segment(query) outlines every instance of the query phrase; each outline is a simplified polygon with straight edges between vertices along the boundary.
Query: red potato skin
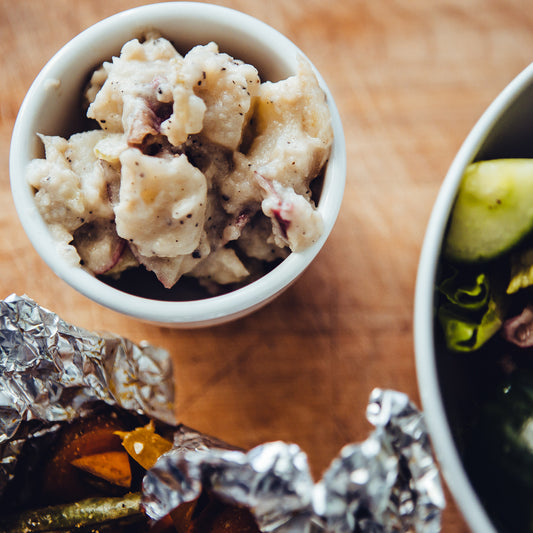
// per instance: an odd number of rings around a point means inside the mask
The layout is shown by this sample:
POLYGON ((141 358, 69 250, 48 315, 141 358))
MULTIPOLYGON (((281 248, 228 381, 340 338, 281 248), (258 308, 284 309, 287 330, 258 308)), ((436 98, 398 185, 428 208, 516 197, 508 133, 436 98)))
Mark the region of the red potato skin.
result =
POLYGON ((126 248, 126 240, 119 238, 117 246, 114 251, 110 258, 110 261, 101 267, 93 272, 97 275, 101 275, 104 274, 116 266, 123 254, 126 248))

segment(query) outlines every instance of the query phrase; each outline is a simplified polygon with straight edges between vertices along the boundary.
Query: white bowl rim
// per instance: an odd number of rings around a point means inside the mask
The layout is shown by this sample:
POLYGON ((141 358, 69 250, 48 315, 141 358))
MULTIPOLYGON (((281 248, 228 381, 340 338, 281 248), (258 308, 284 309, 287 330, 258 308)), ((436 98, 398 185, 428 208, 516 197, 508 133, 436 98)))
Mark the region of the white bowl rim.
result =
POLYGON ((346 148, 341 120, 331 93, 324 80, 313 64, 295 44, 275 29, 254 17, 233 9, 217 5, 192 2, 168 2, 143 5, 117 13, 98 22, 81 32, 58 51, 47 63, 33 82, 20 108, 12 135, 10 158, 11 187, 17 212, 28 237, 39 254, 56 274, 79 292, 100 304, 123 314, 151 322, 167 325, 190 327, 215 325, 244 315, 264 305, 293 283, 312 261, 323 246, 335 223, 343 197, 346 175, 346 148), (23 190, 25 185, 20 178, 16 147, 27 139, 23 125, 24 117, 36 111, 32 107, 35 95, 46 80, 52 78, 54 69, 68 49, 85 44, 96 35, 102 35, 116 22, 124 23, 128 19, 135 23, 170 12, 177 15, 198 13, 227 23, 230 17, 246 27, 248 32, 262 32, 264 39, 270 39, 277 43, 277 49, 283 48, 307 59, 311 65, 327 98, 335 136, 333 149, 328 165, 332 165, 335 178, 335 187, 323 191, 319 204, 325 223, 324 232, 318 242, 302 252, 292 253, 272 271, 247 286, 223 295, 192 301, 161 301, 135 296, 106 285, 78 267, 72 266, 46 252, 51 240, 42 238, 31 229, 34 224, 33 215, 40 219, 40 215, 27 201, 21 200, 28 192, 23 190))
POLYGON ((414 319, 414 337, 417 377, 422 404, 434 449, 444 477, 457 504, 470 527, 475 533, 497 533, 496 529, 487 515, 466 474, 454 442, 443 405, 435 360, 433 312, 435 278, 439 254, 445 228, 443 222, 448 219, 457 188, 467 165, 472 161, 492 128, 506 110, 533 80, 533 62, 514 78, 492 102, 475 125, 460 148, 447 173, 439 192, 431 214, 424 239, 418 267, 415 292, 414 319))

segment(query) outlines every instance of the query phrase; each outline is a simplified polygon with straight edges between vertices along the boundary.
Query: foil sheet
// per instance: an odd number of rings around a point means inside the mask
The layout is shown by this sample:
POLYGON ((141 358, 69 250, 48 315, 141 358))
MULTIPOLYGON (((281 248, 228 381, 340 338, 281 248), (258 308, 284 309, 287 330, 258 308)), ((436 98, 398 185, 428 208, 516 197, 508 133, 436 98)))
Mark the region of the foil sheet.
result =
POLYGON ((175 424, 174 399, 171 359, 165 350, 143 343, 137 344, 113 334, 91 332, 67 323, 52 312, 40 306, 28 297, 12 295, 0 302, 0 495, 12 476, 22 447, 28 438, 40 437, 57 429, 58 425, 91 414, 96 402, 102 402, 157 419, 169 424, 175 424))
POLYGON ((183 427, 176 435, 173 449, 161 457, 145 477, 143 483, 143 504, 148 515, 156 520, 165 516, 181 503, 196 499, 204 487, 226 502, 247 507, 253 512, 261 531, 283 533, 310 532, 346 533, 351 532, 370 533, 403 532, 438 533, 441 528, 441 512, 445 504, 439 473, 432 452, 422 413, 411 403, 406 395, 395 391, 376 389, 371 394, 366 414, 375 429, 365 441, 345 446, 316 484, 312 479, 306 454, 297 445, 278 441, 260 445, 247 452, 227 449, 219 444, 203 440, 202 435, 183 427))
POLYGON ((312 479, 307 456, 297 445, 278 441, 266 443, 247 451, 236 449, 216 439, 175 423, 171 359, 167 352, 144 343, 138 345, 112 334, 90 332, 71 325, 26 297, 13 295, 0 303, 0 495, 13 474, 20 451, 29 439, 44 442, 64 423, 91 414, 96 404, 104 402, 175 426, 173 449, 159 459, 143 480, 143 504, 147 515, 155 520, 162 518, 182 503, 196 499, 205 488, 227 502, 248 507, 255 516, 261 531, 281 533, 367 533, 404 532, 437 533, 441 528, 441 513, 445 503, 437 466, 434 460, 422 413, 400 392, 376 389, 371 393, 366 415, 375 428, 364 442, 345 445, 317 483, 312 479))

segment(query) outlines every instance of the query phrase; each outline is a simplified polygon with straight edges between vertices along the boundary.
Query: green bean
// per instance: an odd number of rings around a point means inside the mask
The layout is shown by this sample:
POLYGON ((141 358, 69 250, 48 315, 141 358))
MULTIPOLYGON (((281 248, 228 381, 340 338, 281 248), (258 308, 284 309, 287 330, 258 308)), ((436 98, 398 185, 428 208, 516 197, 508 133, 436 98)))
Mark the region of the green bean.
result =
POLYGON ((67 531, 71 529, 81 530, 92 526, 103 525, 112 521, 136 521, 144 516, 141 506, 141 493, 130 493, 122 497, 110 497, 90 498, 72 503, 50 506, 38 509, 28 510, 0 519, 0 533, 22 533, 67 531))

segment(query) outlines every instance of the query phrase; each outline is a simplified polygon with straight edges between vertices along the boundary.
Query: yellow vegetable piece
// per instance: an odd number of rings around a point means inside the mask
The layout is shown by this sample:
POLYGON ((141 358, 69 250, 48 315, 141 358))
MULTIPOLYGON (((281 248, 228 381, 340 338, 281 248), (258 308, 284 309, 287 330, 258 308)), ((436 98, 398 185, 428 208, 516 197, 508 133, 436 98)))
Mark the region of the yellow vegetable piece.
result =
POLYGON ((129 432, 122 432, 120 431, 114 432, 122 438, 122 444, 130 456, 144 468, 147 470, 153 466, 157 460, 162 454, 167 452, 173 447, 172 443, 155 432, 155 428, 152 420, 147 426, 137 428, 129 432))
POLYGON ((71 461, 72 465, 102 479, 119 486, 129 488, 131 484, 132 475, 128 456, 125 452, 119 451, 109 451, 80 457, 71 461))

